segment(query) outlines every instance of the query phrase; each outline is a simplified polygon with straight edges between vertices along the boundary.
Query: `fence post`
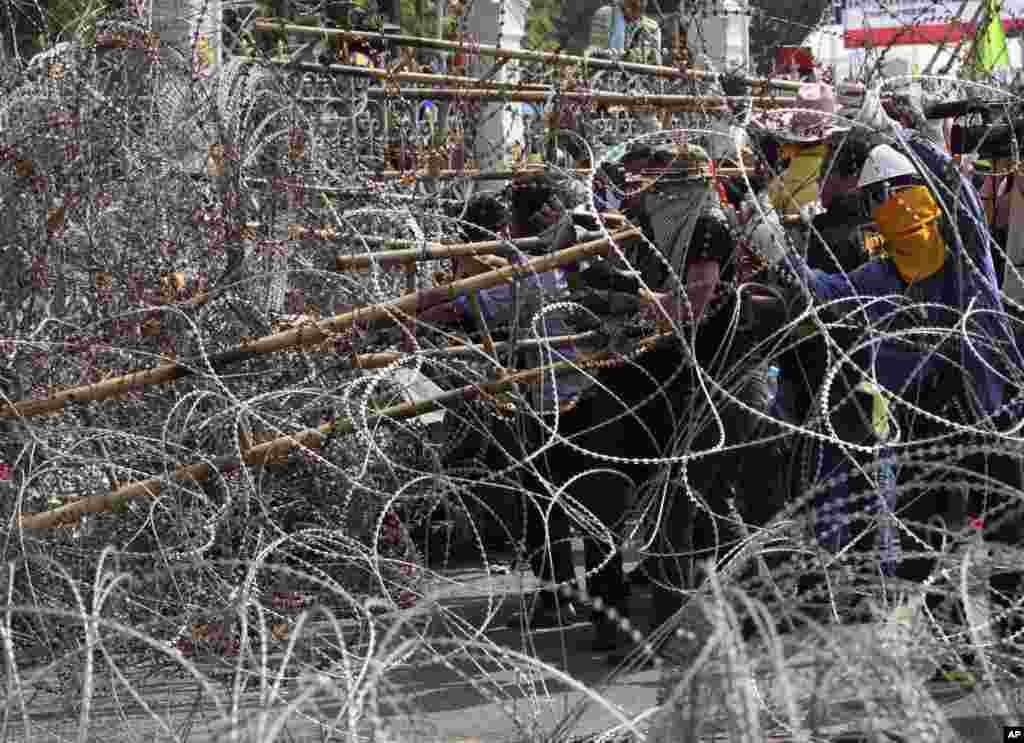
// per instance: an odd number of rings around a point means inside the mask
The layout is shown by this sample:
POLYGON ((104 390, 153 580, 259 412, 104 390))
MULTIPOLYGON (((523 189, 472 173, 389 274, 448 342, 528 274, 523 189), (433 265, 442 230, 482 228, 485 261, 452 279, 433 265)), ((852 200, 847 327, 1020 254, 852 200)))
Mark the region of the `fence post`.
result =
MULTIPOLYGON (((504 104, 498 101, 481 106, 476 131, 475 158, 481 170, 503 169, 515 144, 525 146, 523 126, 522 104, 504 104)), ((501 3, 494 0, 475 0, 469 12, 467 30, 480 44, 495 44, 510 50, 520 50, 525 35, 528 0, 505 0, 501 3)), ((496 60, 481 58, 476 60, 470 72, 479 77, 487 73, 496 60)), ((513 76, 504 66, 492 78, 497 81, 513 82, 513 76)), ((498 188, 501 184, 490 184, 490 190, 498 188)), ((482 184, 478 184, 478 190, 489 188, 482 184)))

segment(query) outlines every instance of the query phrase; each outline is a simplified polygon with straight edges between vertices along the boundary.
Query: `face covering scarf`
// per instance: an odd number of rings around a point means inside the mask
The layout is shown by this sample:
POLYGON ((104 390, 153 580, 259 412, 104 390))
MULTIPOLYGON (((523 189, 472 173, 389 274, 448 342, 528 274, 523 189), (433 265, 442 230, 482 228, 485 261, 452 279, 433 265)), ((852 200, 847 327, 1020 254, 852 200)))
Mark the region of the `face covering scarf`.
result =
POLYGON ((811 145, 787 144, 782 146, 782 156, 790 161, 789 167, 773 181, 769 188, 769 195, 774 207, 789 215, 799 213, 799 208, 818 200, 818 178, 822 163, 826 155, 826 144, 811 145))
POLYGON ((638 270, 643 281, 649 288, 656 291, 667 288, 670 278, 670 274, 655 250, 670 264, 679 281, 686 281, 687 254, 698 216, 718 199, 710 183, 700 182, 686 185, 669 193, 651 193, 643 199, 643 214, 649 221, 656 250, 641 241, 633 241, 633 251, 626 251, 634 270, 638 270))
POLYGON ((887 201, 872 212, 872 217, 884 238, 887 252, 893 260, 901 277, 908 283, 921 281, 939 272, 945 263, 946 246, 939 229, 939 220, 942 212, 926 186, 916 186, 898 191, 887 201))

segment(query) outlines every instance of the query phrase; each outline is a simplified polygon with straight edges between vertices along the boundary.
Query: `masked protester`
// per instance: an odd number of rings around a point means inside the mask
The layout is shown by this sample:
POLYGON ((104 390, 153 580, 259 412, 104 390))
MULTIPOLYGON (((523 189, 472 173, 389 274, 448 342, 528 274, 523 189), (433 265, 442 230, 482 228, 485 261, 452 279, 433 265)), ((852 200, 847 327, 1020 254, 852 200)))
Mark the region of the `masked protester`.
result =
MULTIPOLYGON (((941 140, 919 122, 925 118, 916 110, 912 129, 903 129, 884 114, 878 98, 868 96, 857 119, 877 131, 888 131, 912 153, 937 190, 952 224, 944 224, 949 261, 939 296, 944 303, 957 309, 961 318, 967 314, 965 325, 971 342, 964 341, 962 332, 951 335, 950 359, 960 366, 946 365, 946 373, 932 376, 932 384, 921 391, 919 405, 948 421, 971 424, 975 429, 992 432, 985 439, 1005 450, 1009 444, 999 432, 1008 430, 1018 421, 1019 407, 1001 408, 1004 400, 1016 396, 1024 361, 1008 320, 996 280, 992 251, 994 242, 990 235, 982 201, 976 189, 941 145, 941 140)), ((1021 512, 1018 502, 1008 502, 993 488, 971 486, 965 515, 962 500, 959 514, 949 514, 952 528, 961 523, 982 524, 986 541, 1018 544, 1021 512), (979 518, 966 519, 972 513, 979 518)), ((1016 452, 970 454, 954 464, 975 475, 1020 490, 1020 465, 1016 452)), ((1020 594, 1020 570, 996 570, 991 579, 993 601, 1002 608, 1020 594)), ((951 435, 950 425, 930 418, 931 432, 926 425, 918 436, 951 435)), ((928 561, 917 561, 917 568, 906 572, 908 579, 920 580, 930 568, 928 561)), ((1012 627, 1005 616, 998 622, 1005 635, 1012 627)), ((940 465, 952 464, 944 458, 940 465)))
MULTIPOLYGON (((809 359, 811 368, 802 367, 798 353, 796 368, 815 380, 806 393, 813 395, 828 394, 823 406, 827 419, 820 428, 856 446, 883 446, 891 432, 887 399, 879 388, 899 394, 908 380, 926 373, 929 360, 884 338, 902 309, 892 298, 941 274, 945 260, 945 248, 936 222, 937 210, 911 161, 886 144, 871 148, 857 181, 861 219, 874 219, 887 239, 893 260, 867 263, 849 272, 828 273, 811 267, 798 254, 790 252, 786 260, 819 303, 836 303, 818 317, 824 321, 837 320, 839 326, 868 327, 862 337, 832 331, 824 348, 819 342, 816 355, 829 354, 823 359, 809 359), (818 389, 824 365, 839 366, 837 378, 822 389, 818 389), (844 362, 838 359, 848 352, 852 357, 844 362)), ((836 552, 846 547, 866 526, 850 521, 851 492, 866 488, 864 511, 885 516, 893 511, 892 488, 882 495, 872 484, 852 477, 856 460, 850 451, 830 442, 815 443, 810 459, 812 482, 833 481, 829 488, 818 487, 815 497, 815 533, 820 547, 836 552)), ((890 526, 878 530, 882 574, 891 576, 895 573, 894 534, 890 526)), ((821 608, 812 594, 821 584, 820 576, 810 574, 800 577, 805 610, 821 608)), ((802 342, 814 344, 817 329, 811 321, 808 331, 801 325, 802 342)), ((763 251, 783 244, 762 242, 756 247, 763 251)), ((783 364, 790 381, 794 376, 794 364, 783 364)), ((806 405, 803 414, 815 417, 814 405, 806 405)))
MULTIPOLYGON (((809 268, 800 256, 785 255, 785 262, 819 303, 832 303, 828 314, 866 329, 851 360, 865 373, 856 390, 868 390, 853 409, 869 427, 861 426, 860 434, 871 430, 880 438, 887 427, 891 400, 907 400, 955 420, 984 422, 970 412, 995 410, 984 402, 999 394, 988 387, 987 377, 974 378, 961 363, 962 356, 955 340, 950 348, 965 308, 958 303, 963 267, 948 242, 949 229, 941 204, 926 185, 919 168, 889 144, 874 146, 858 179, 864 213, 877 225, 885 243, 886 259, 870 261, 849 274, 835 274, 809 268), (952 332, 925 336, 914 331, 921 328, 945 328, 952 332), (950 407, 960 407, 959 414, 952 415, 950 407)), ((816 497, 816 532, 821 546, 835 550, 849 543, 851 536, 847 491, 843 482, 816 497)), ((832 446, 824 446, 817 470, 824 479, 849 472, 852 463, 832 446)), ((920 561, 899 563, 898 575, 920 581, 927 575, 920 561)), ((858 426, 839 412, 835 427, 857 440, 858 426)), ((918 515, 922 524, 932 513, 918 515)), ((979 347, 985 347, 984 338, 975 339, 979 347)))
MULTIPOLYGON (((830 139, 820 181, 821 202, 826 211, 814 217, 808 230, 806 260, 810 268, 828 272, 848 273, 853 271, 869 259, 864 228, 870 223, 870 217, 865 215, 858 186, 861 169, 875 143, 870 136, 843 133, 830 139)), ((814 331, 812 323, 801 329, 799 343, 781 355, 777 362, 780 370, 778 393, 773 408, 776 417, 798 424, 804 423, 813 413, 813 401, 825 380, 828 369, 828 354, 826 340, 814 331)), ((760 225, 752 234, 753 239, 763 242, 781 238, 778 230, 773 231, 769 225, 760 225)), ((844 369, 839 378, 837 390, 848 390, 853 378, 852 370, 844 369)))
MULTIPOLYGON (((675 183, 660 180, 662 170, 686 171, 689 164, 704 165, 707 155, 699 148, 691 146, 684 149, 657 148, 628 157, 625 167, 636 175, 649 175, 650 183, 632 186, 624 205, 631 222, 641 225, 651 244, 631 244, 625 251, 630 267, 638 271, 651 312, 663 331, 680 330, 685 342, 693 342, 693 353, 704 372, 718 378, 734 374, 732 350, 755 348, 763 339, 758 328, 759 313, 750 311, 754 301, 749 287, 741 299, 732 291, 729 283, 738 278, 735 229, 727 214, 732 205, 723 206, 721 194, 711 179, 688 178, 675 183), (738 335, 732 308, 740 303, 741 320, 738 335), (687 323, 695 318, 699 324, 695 336, 687 323)), ((755 367, 733 391, 749 407, 766 413, 771 394, 766 367, 760 370, 749 356, 742 361, 755 367)), ((749 441, 758 438, 754 429, 758 416, 745 414, 737 407, 729 407, 723 415, 728 441, 749 441)), ((647 560, 629 578, 633 584, 648 582, 655 560, 647 560)), ((771 308, 760 314, 761 319, 767 318, 771 308)), ((694 396, 702 395, 695 383, 694 396)))
POLYGON ((833 128, 835 115, 839 110, 831 87, 821 83, 806 83, 798 89, 794 112, 766 112, 755 119, 755 125, 769 132, 781 142, 780 157, 787 165, 785 170, 769 184, 769 197, 773 207, 787 216, 795 216, 818 201, 818 175, 826 153, 826 142, 833 128))
POLYGON ((851 272, 867 260, 869 253, 865 234, 871 223, 870 216, 864 213, 858 189, 860 168, 869 153, 864 148, 870 148, 870 141, 866 138, 843 133, 830 139, 822 165, 819 183, 820 202, 824 211, 813 218, 807 239, 807 263, 812 268, 833 272, 851 272))

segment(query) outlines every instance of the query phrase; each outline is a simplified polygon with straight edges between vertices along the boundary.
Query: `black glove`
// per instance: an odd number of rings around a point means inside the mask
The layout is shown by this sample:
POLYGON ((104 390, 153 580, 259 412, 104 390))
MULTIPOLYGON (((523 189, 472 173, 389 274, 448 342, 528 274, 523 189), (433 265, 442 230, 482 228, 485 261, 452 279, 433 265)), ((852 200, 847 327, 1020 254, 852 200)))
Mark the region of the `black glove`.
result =
POLYGON ((734 97, 744 96, 748 95, 749 87, 744 80, 744 76, 740 70, 729 72, 720 75, 720 81, 725 96, 734 97))
POLYGON ((396 320, 390 317, 371 320, 367 325, 366 338, 371 345, 381 345, 391 347, 400 345, 407 338, 407 332, 396 320))
POLYGON ((594 215, 585 213, 573 212, 572 215, 572 221, 576 226, 588 231, 597 231, 599 228, 598 220, 594 215))
MULTIPOLYGON (((720 79, 723 91, 726 96, 734 97, 745 96, 749 95, 749 88, 746 84, 741 73, 739 71, 731 73, 727 73, 720 76, 720 79)), ((732 111, 734 116, 738 118, 744 118, 750 106, 749 100, 732 104, 732 111)))
POLYGON ((634 315, 640 312, 642 307, 640 298, 634 293, 633 294, 618 292, 599 292, 591 291, 572 297, 572 300, 584 307, 594 314, 600 317, 634 315))
POLYGON ((638 278, 625 271, 615 268, 606 261, 599 259, 579 274, 580 282, 586 287, 597 290, 612 291, 635 295, 639 292, 640 283, 638 278))
POLYGON ((609 183, 621 192, 626 190, 626 172, 624 166, 618 163, 604 163, 601 168, 601 173, 607 179, 609 183))

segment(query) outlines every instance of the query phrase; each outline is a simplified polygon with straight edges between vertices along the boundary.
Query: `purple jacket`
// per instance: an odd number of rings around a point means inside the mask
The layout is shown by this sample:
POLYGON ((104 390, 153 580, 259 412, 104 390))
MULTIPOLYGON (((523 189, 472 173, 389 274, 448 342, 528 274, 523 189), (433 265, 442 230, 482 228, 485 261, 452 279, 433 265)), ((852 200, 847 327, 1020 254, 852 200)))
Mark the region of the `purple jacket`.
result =
MULTIPOLYGON (((948 348, 937 348, 949 333, 921 333, 921 328, 948 328, 962 321, 962 312, 943 299, 955 294, 959 281, 955 264, 948 264, 945 270, 917 284, 911 297, 907 297, 907 287, 891 261, 872 261, 848 274, 832 274, 809 268, 798 255, 789 257, 791 267, 798 272, 818 300, 829 304, 840 315, 850 315, 849 321, 870 330, 861 342, 865 345, 852 356, 862 369, 874 369, 879 382, 892 393, 902 394, 908 385, 923 382, 927 375, 949 365, 942 358, 950 353, 948 348), (909 305, 916 307, 913 311, 901 310, 909 305), (901 341, 894 336, 901 336, 914 343, 901 341)), ((1002 404, 1003 384, 997 375, 987 374, 974 379, 973 391, 983 412, 991 413, 1002 404)), ((988 337, 978 322, 968 322, 969 333, 982 337, 973 340, 977 350, 968 348, 965 353, 975 358, 992 356, 981 339, 988 337)), ((963 378, 963 372, 955 372, 958 378, 963 378)))

